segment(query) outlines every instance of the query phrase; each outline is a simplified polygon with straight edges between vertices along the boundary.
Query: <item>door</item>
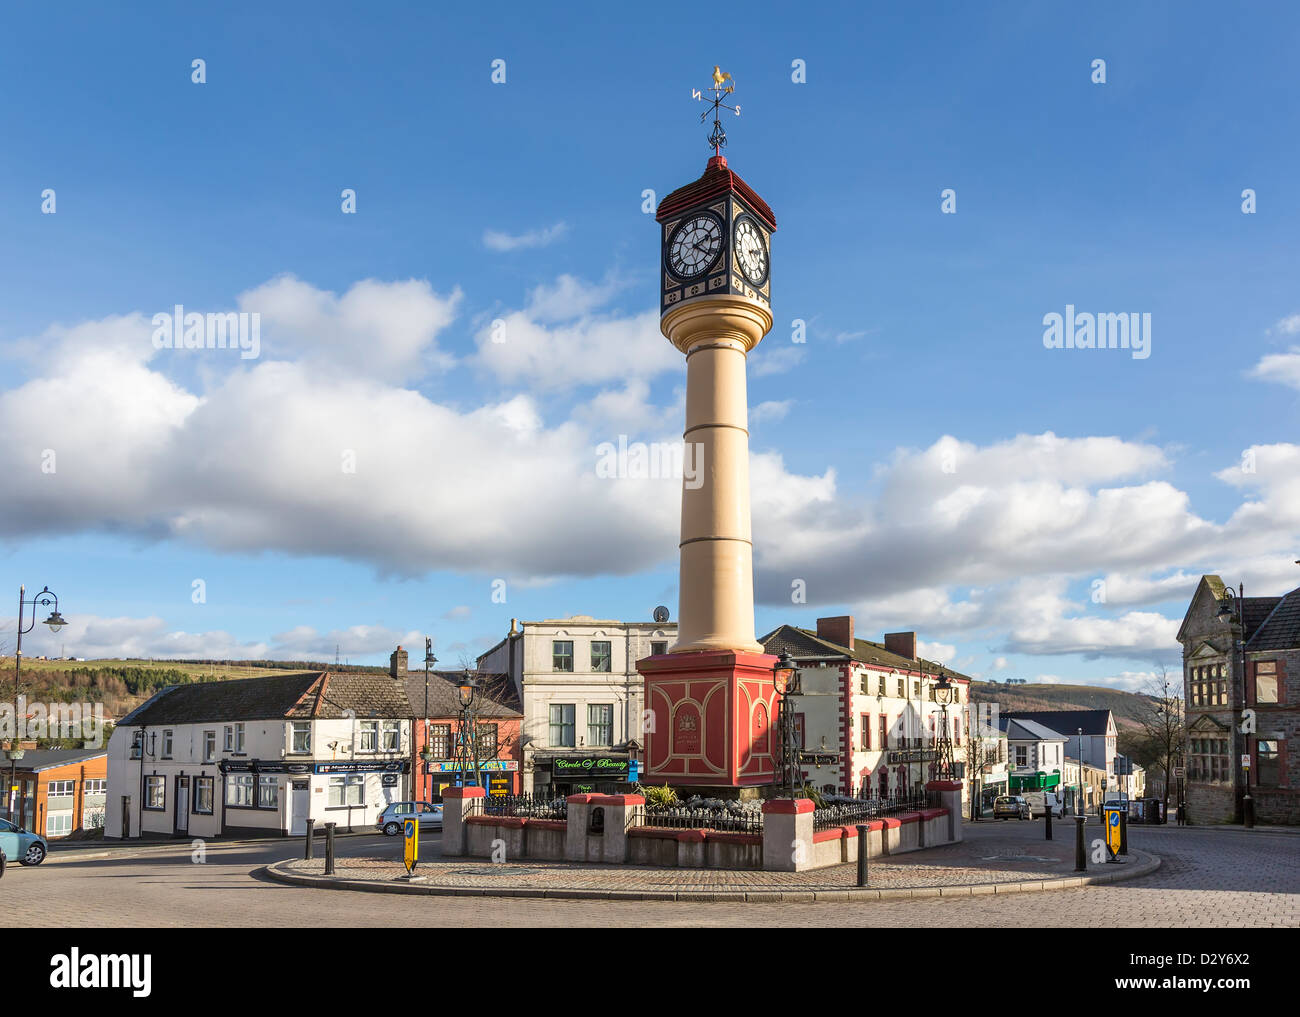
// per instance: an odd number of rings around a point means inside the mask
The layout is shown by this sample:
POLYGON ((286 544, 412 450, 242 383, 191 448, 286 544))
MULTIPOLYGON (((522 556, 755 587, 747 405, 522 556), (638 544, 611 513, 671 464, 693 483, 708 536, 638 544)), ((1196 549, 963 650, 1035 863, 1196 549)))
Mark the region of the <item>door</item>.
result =
POLYGON ((176 833, 188 833, 188 821, 190 805, 189 794, 190 779, 186 777, 176 777, 176 833))
POLYGON ((309 785, 308 781, 293 781, 291 796, 291 816, 290 835, 299 836, 305 836, 308 816, 310 796, 309 785))

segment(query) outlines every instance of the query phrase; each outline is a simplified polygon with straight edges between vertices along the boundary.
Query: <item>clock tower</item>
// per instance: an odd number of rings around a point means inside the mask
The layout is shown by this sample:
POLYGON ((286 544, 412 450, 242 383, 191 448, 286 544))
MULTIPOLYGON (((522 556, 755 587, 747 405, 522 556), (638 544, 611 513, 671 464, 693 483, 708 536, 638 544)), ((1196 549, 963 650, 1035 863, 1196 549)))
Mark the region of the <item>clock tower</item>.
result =
POLYGON ((670 193, 659 205, 661 332, 687 359, 685 438, 696 475, 683 481, 681 521, 678 640, 668 653, 637 662, 645 681, 646 779, 702 788, 741 788, 773 783, 775 776, 773 657, 764 653, 754 632, 746 357, 772 327, 770 242, 777 225, 769 205, 729 167, 720 150, 725 141, 717 115, 718 106, 739 111, 722 101, 734 89, 715 67, 713 155, 700 178, 670 193))

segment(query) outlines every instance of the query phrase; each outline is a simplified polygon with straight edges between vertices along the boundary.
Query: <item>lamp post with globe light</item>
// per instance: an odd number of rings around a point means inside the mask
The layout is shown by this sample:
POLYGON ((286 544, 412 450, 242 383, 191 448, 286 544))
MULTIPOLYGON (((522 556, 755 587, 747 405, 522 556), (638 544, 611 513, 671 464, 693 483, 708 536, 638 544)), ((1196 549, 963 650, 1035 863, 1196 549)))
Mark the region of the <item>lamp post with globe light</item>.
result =
POLYGON ((46 587, 29 600, 25 598, 25 586, 20 586, 14 688, 14 729, 12 733, 10 747, 11 773, 9 787, 9 819, 14 822, 17 802, 16 779, 16 764, 25 752, 19 745, 21 732, 19 697, 22 644, 22 636, 36 627, 36 605, 46 606, 53 605, 53 610, 44 622, 55 635, 67 624, 58 610, 58 597, 46 587), (27 606, 31 607, 31 621, 25 624, 24 618, 27 606))
POLYGON ((781 747, 781 784, 784 792, 791 800, 796 796, 795 779, 798 768, 794 746, 794 719, 789 700, 792 682, 798 667, 787 652, 782 652, 773 669, 774 686, 779 702, 780 741, 781 747))

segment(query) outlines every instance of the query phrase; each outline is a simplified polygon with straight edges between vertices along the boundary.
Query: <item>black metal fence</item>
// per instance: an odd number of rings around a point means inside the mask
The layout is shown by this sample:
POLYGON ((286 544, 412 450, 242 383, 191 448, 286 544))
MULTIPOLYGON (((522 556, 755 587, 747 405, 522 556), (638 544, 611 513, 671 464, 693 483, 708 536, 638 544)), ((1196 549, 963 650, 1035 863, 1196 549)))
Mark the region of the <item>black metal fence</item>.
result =
POLYGON ((763 815, 760 809, 751 808, 737 809, 682 806, 656 806, 646 805, 642 822, 648 827, 679 829, 711 829, 720 831, 762 834, 763 828, 763 815))
POLYGON ((854 825, 888 816, 917 811, 938 804, 938 797, 936 793, 921 792, 877 798, 842 800, 826 804, 814 812, 814 830, 819 831, 839 826, 854 825))
POLYGON ((567 819, 567 799, 563 797, 529 794, 490 796, 477 800, 478 806, 473 810, 475 814, 494 816, 563 820, 567 819))

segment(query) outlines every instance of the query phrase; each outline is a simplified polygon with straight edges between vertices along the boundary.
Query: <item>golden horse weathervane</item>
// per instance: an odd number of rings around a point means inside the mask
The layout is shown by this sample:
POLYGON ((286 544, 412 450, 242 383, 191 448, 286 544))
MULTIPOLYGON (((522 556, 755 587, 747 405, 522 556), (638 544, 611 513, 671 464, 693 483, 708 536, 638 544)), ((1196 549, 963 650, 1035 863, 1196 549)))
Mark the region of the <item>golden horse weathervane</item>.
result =
POLYGON ((714 93, 709 108, 702 113, 700 119, 702 124, 708 119, 709 115, 713 114, 713 128, 708 140, 715 149, 715 155, 721 155, 721 148, 726 146, 726 135, 719 118, 719 108, 731 110, 738 116, 742 110, 739 105, 731 106, 721 100, 735 91, 734 79, 730 73, 721 71, 720 66, 715 65, 712 76, 713 85, 703 90, 693 89, 692 97, 698 101, 704 100, 704 91, 714 93))

